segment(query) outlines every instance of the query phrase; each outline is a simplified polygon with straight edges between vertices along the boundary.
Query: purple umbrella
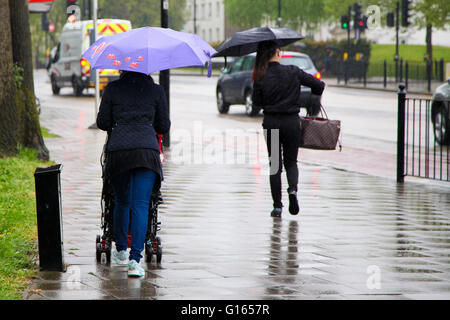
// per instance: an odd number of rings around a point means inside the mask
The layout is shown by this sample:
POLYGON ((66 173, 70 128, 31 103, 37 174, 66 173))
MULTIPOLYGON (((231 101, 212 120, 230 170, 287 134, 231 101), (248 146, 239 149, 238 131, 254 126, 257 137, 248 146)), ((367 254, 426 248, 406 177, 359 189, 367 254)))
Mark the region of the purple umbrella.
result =
POLYGON ((181 67, 196 66, 204 66, 208 61, 208 77, 211 77, 211 56, 217 52, 210 45, 197 35, 172 30, 167 28, 148 27, 144 27, 125 32, 103 37, 97 41, 81 56, 89 62, 92 69, 112 69, 132 71, 148 74, 158 71, 181 67))

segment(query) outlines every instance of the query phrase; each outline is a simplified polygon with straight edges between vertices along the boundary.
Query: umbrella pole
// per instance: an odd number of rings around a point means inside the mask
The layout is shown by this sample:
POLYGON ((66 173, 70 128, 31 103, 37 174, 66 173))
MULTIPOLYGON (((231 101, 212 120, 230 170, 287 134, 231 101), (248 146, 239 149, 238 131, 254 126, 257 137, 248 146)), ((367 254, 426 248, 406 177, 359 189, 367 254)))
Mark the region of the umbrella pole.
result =
MULTIPOLYGON (((96 122, 96 119, 98 111, 98 107, 100 103, 99 84, 99 76, 98 69, 93 69, 95 70, 90 70, 95 72, 95 110, 94 114, 95 122, 88 128, 93 129, 98 129, 96 122)), ((94 22, 94 42, 97 41, 98 35, 97 15, 98 9, 98 0, 92 0, 93 24, 94 22)))
MULTIPOLYGON (((163 70, 159 72, 159 83, 163 88, 165 92, 167 99, 167 103, 169 115, 170 120, 170 70, 163 70)), ((161 28, 168 28, 168 14, 169 0, 161 0, 161 28)), ((163 136, 163 143, 164 147, 170 147, 170 131, 163 136)))

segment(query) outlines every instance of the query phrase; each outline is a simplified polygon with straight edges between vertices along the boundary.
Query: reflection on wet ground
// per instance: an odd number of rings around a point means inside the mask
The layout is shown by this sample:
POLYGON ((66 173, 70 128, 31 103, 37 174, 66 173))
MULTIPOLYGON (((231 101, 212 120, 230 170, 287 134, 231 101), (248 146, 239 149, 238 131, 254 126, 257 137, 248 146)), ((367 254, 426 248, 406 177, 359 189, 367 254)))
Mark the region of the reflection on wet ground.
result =
POLYGON ((163 190, 164 202, 161 207, 163 262, 159 265, 142 263, 147 272, 144 279, 130 279, 122 266, 95 263, 95 237, 100 231, 100 213, 101 171, 99 159, 105 136, 100 131, 80 129, 88 125, 85 115, 76 109, 46 108, 42 123, 62 137, 46 141, 54 161, 63 163, 62 184, 65 259, 69 266, 66 273, 38 272, 26 295, 26 299, 372 299, 450 298, 450 192, 441 185, 408 183, 400 186, 388 179, 335 170, 317 165, 300 163, 300 186, 299 197, 301 208, 300 216, 290 216, 286 206, 280 219, 270 217, 271 203, 268 176, 265 169, 246 164, 226 165, 175 164, 170 161, 171 153, 167 152, 163 190))

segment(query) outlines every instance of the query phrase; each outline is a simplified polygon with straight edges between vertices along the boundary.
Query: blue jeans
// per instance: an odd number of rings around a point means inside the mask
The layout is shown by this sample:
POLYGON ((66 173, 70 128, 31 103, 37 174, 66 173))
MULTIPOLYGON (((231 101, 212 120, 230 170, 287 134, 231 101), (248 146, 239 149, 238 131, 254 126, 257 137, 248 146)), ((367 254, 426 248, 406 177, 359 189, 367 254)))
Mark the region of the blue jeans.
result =
POLYGON ((114 220, 113 218, 114 228, 114 237, 117 251, 127 250, 128 244, 128 237, 130 217, 131 212, 131 247, 129 259, 139 262, 142 257, 141 253, 144 249, 145 238, 148 224, 149 204, 151 195, 157 174, 149 169, 142 168, 138 168, 112 177, 112 185, 115 195, 114 220))

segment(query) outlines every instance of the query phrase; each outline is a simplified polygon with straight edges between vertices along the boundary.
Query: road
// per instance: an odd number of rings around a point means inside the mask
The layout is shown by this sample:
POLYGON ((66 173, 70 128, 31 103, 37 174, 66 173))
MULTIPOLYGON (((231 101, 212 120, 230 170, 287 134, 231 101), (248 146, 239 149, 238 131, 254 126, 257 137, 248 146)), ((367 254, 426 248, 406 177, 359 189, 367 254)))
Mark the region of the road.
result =
MULTIPOLYGON (((342 152, 336 151, 319 151, 300 149, 299 161, 318 163, 342 169, 391 178, 395 178, 396 148, 397 95, 391 92, 331 87, 326 87, 322 102, 330 119, 338 119, 342 121, 342 139, 343 147, 342 152)), ((240 105, 231 106, 229 114, 222 115, 217 112, 215 100, 215 87, 217 78, 210 78, 194 76, 171 76, 171 94, 170 101, 172 125, 172 145, 177 145, 177 140, 186 138, 186 132, 191 132, 193 141, 199 141, 195 134, 201 131, 204 138, 212 132, 224 132, 228 130, 253 131, 261 131, 262 115, 251 118, 245 115, 244 106, 240 105)), ((69 108, 78 108, 83 114, 84 123, 79 126, 88 126, 94 122, 95 118, 94 113, 95 108, 92 88, 82 97, 74 97, 71 88, 62 88, 60 96, 52 95, 48 81, 44 72, 38 72, 36 81, 37 85, 36 91, 41 100, 43 109, 47 106, 65 105, 69 108)), ((259 153, 264 153, 265 149, 261 146, 259 153)))

